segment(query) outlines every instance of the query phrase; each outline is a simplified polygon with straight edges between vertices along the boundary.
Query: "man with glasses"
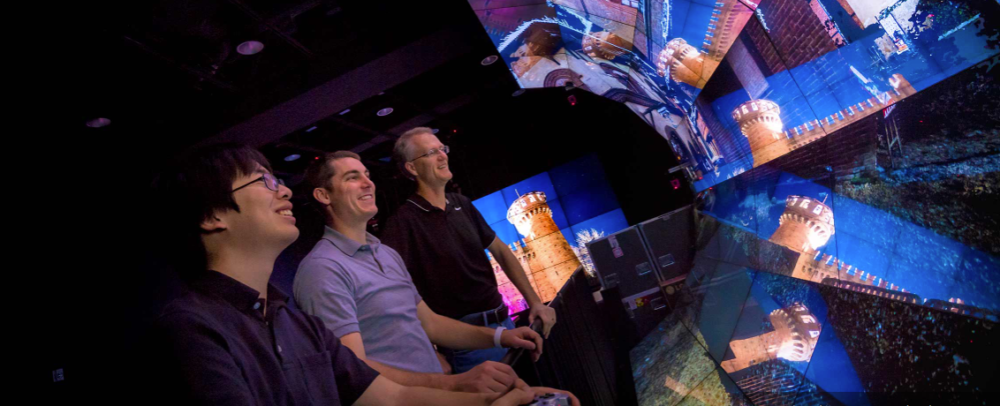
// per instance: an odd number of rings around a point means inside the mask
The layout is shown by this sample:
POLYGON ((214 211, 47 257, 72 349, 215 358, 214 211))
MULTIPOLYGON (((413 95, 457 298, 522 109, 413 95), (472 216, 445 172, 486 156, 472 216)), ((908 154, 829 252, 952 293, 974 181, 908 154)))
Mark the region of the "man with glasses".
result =
MULTIPOLYGON (((468 198, 456 193, 445 193, 445 186, 453 178, 448 163, 449 148, 441 143, 429 127, 417 127, 402 134, 395 144, 394 154, 403 174, 417 183, 417 190, 387 222, 382 238, 385 243, 398 251, 411 275, 414 283, 430 309, 439 314, 471 324, 493 328, 513 328, 497 284, 492 268, 483 250, 488 249, 530 306, 529 322, 539 319, 543 325, 543 333, 546 337, 556 320, 555 310, 543 304, 531 286, 523 269, 507 245, 500 241, 468 198)), ((460 350, 438 346, 456 373, 464 372, 488 360, 499 361, 507 349, 460 350)))
POLYGON ((192 152, 159 175, 154 184, 151 202, 157 204, 155 229, 171 255, 165 258, 188 278, 190 290, 164 305, 149 334, 151 347, 143 369, 143 380, 155 398, 144 399, 144 403, 235 405, 437 405, 446 404, 513 405, 529 402, 536 391, 518 380, 506 395, 451 392, 427 388, 403 386, 382 376, 359 359, 316 319, 286 305, 287 296, 268 283, 277 256, 299 236, 290 200, 292 192, 273 177, 267 160, 257 150, 233 145, 220 145, 192 152))
POLYGON ((323 237, 300 263, 293 285, 296 301, 305 312, 319 317, 341 342, 372 367, 391 379, 403 384, 476 392, 504 392, 518 378, 510 366, 494 362, 485 363, 464 374, 443 375, 432 343, 458 348, 478 349, 498 347, 515 347, 533 350, 535 360, 541 354, 542 339, 538 334, 526 327, 510 330, 499 330, 473 326, 440 316, 429 309, 417 292, 402 260, 394 250, 366 231, 366 225, 377 213, 375 186, 359 156, 351 151, 337 151, 312 162, 306 172, 306 181, 326 220, 323 237))

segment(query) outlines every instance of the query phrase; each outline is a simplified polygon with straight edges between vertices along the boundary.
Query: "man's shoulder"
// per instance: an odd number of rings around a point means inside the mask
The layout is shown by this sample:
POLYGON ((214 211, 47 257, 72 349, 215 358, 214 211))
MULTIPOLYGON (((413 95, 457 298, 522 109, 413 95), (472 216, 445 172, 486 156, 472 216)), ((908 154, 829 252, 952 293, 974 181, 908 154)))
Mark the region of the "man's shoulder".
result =
POLYGON ((329 241, 321 239, 314 247, 300 262, 295 277, 295 284, 298 284, 300 280, 327 276, 331 274, 335 274, 345 276, 349 275, 351 267, 344 263, 347 256, 338 249, 329 241))
POLYGON ((173 329, 186 326, 214 324, 218 312, 226 310, 219 299, 193 289, 189 289, 184 293, 171 299, 160 308, 153 322, 155 327, 173 329))

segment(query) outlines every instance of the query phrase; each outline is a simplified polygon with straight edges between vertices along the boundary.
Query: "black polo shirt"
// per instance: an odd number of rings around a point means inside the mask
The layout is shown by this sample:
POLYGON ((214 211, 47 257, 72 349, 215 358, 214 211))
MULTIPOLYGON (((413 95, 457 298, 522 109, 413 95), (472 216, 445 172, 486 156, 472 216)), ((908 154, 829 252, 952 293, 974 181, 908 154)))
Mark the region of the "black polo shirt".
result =
POLYGON ((358 399, 378 375, 329 332, 319 319, 286 306, 287 296, 269 284, 266 305, 255 290, 221 273, 209 271, 192 284, 190 292, 170 302, 157 320, 152 331, 150 353, 154 363, 152 370, 159 377, 152 384, 161 388, 153 397, 156 403, 235 405, 351 405, 358 399))
POLYGON ((446 209, 442 210, 432 205, 417 193, 411 196, 388 221, 381 237, 382 243, 396 250, 402 257, 415 285, 429 307, 438 314, 457 319, 468 314, 494 309, 503 303, 491 265, 484 251, 495 238, 495 234, 467 197, 454 193, 448 193, 446 209))

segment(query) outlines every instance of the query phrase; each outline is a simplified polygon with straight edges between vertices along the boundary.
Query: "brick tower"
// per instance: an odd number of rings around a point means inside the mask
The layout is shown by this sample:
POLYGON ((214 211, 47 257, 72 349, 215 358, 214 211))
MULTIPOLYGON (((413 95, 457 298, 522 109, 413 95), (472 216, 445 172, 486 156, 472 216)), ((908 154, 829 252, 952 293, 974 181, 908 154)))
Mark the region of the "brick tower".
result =
POLYGON ((714 61, 706 61, 704 57, 695 47, 689 45, 683 38, 675 38, 667 43, 666 47, 660 52, 656 65, 658 74, 667 77, 676 82, 682 82, 700 89, 704 87, 709 76, 704 69, 708 69, 708 73, 713 72, 718 62, 714 61))
POLYGON ((759 162, 765 162, 789 152, 791 148, 787 142, 787 138, 783 131, 783 124, 780 118, 780 106, 769 100, 759 99, 745 102, 736 108, 732 113, 732 117, 738 124, 742 133, 748 140, 752 153, 755 165, 759 162))
POLYGON ((779 227, 770 237, 770 241, 784 246, 801 254, 813 256, 816 250, 826 244, 830 237, 835 231, 833 214, 832 210, 821 201, 807 197, 791 195, 786 198, 786 207, 784 212, 779 218, 779 227))
POLYGON ((735 358, 723 361, 720 366, 728 373, 732 373, 766 361, 780 358, 790 361, 809 361, 817 343, 821 328, 816 319, 802 303, 793 303, 790 307, 775 310, 769 315, 774 331, 741 340, 734 340, 729 343, 735 358))
POLYGON ((529 252, 526 256, 528 265, 539 296, 545 302, 552 300, 574 271, 581 263, 554 221, 544 193, 539 190, 521 195, 508 209, 507 218, 524 238, 524 251, 529 252))

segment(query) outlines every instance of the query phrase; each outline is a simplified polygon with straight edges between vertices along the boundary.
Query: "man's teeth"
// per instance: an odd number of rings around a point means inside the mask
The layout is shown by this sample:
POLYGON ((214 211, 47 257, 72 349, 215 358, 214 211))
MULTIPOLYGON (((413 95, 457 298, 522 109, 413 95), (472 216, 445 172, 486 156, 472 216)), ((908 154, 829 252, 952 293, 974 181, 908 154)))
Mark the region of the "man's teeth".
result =
POLYGON ((439 169, 443 169, 447 167, 447 165, 442 165, 437 168, 439 169))
POLYGON ((358 200, 369 200, 373 198, 373 196, 371 195, 364 195, 358 200))
POLYGON ((285 210, 278 211, 279 214, 285 216, 291 216, 293 215, 292 210, 287 209, 285 210))

